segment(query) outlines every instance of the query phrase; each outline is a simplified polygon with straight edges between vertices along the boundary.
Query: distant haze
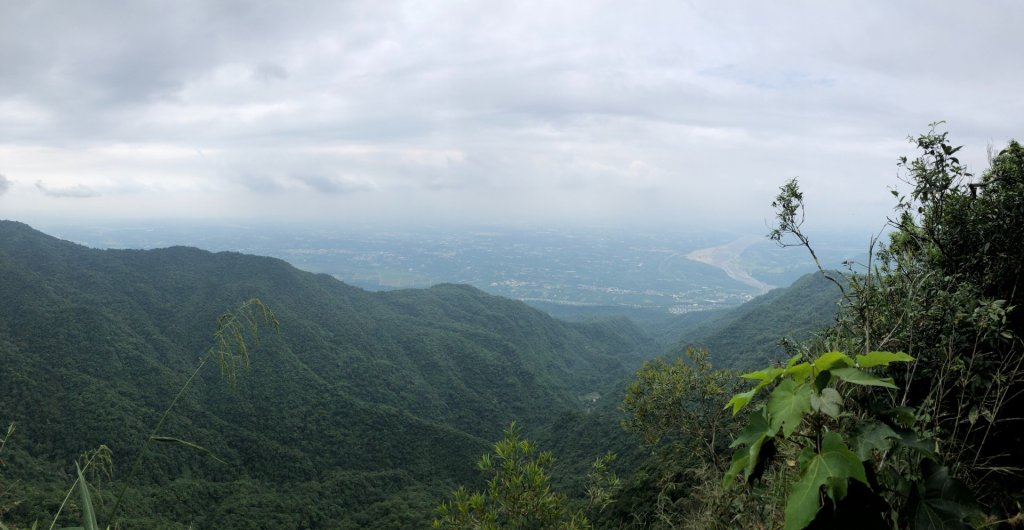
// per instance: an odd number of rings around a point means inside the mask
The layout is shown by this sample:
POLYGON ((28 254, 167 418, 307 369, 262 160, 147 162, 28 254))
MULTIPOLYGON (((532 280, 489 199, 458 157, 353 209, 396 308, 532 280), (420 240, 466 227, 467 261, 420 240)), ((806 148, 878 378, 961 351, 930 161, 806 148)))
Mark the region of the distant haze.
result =
POLYGON ((800 176, 813 221, 825 227, 877 229, 893 204, 886 187, 897 185, 895 159, 914 153, 905 138, 925 131, 929 122, 946 119, 953 143, 966 145, 963 158, 975 172, 985 169, 986 148, 1022 135, 1024 60, 1021 50, 1024 2, 749 2, 743 1, 367 2, 64 2, 0 0, 0 217, 30 222, 158 219, 343 223, 674 224, 763 226, 779 183, 800 176))

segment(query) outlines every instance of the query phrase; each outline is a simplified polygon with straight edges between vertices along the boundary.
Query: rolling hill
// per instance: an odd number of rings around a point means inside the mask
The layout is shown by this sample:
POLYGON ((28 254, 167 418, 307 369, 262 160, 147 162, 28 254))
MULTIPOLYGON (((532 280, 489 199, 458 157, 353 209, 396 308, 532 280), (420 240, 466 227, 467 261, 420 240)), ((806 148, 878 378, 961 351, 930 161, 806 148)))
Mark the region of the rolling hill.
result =
POLYGON ((784 339, 798 342, 807 340, 816 332, 834 324, 841 298, 839 289, 819 273, 811 273, 800 278, 788 287, 775 289, 736 308, 718 313, 702 320, 688 317, 662 323, 659 333, 673 342, 705 348, 710 352, 716 365, 743 369, 761 366, 767 362, 780 359, 785 353, 780 341, 784 339))
POLYGON ((74 457, 103 443, 113 450, 117 483, 160 413, 208 346, 219 315, 256 296, 273 309, 281 323, 281 335, 266 335, 235 390, 222 382, 216 369, 207 370, 189 390, 163 430, 208 448, 228 464, 222 464, 177 446, 160 446, 151 452, 125 504, 128 527, 254 528, 320 526, 347 528, 420 526, 434 504, 457 483, 478 483, 475 461, 513 418, 530 427, 582 408, 580 396, 613 387, 658 348, 637 327, 624 320, 566 324, 523 304, 460 285, 373 293, 354 288, 325 275, 303 272, 277 259, 180 247, 155 250, 98 250, 71 244, 14 222, 0 220, 0 389, 0 423, 16 422, 18 430, 4 449, 5 466, 0 469, 0 503, 10 511, 0 521, 46 521, 71 483, 74 457))

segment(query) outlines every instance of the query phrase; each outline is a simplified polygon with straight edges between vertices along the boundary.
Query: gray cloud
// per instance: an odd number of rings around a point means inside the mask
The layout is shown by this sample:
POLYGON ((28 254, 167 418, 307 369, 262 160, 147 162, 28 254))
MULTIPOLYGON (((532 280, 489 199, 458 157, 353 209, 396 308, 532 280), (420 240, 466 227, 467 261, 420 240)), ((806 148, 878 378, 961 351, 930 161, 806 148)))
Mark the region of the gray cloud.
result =
POLYGON ((89 198, 99 196, 99 193, 91 187, 83 185, 78 185, 62 187, 55 187, 47 185, 40 180, 35 183, 36 188, 43 192, 46 196, 61 198, 89 198))
POLYGON ((270 82, 288 79, 289 75, 286 69, 281 65, 276 63, 265 61, 257 65, 253 70, 253 78, 263 82, 270 82))
POLYGON ((8 191, 12 185, 12 181, 8 179, 4 174, 0 174, 0 195, 2 195, 8 191))
POLYGON ((356 178, 339 176, 317 175, 297 175, 292 178, 304 184, 315 191, 330 194, 343 194, 371 190, 373 186, 369 183, 356 178))

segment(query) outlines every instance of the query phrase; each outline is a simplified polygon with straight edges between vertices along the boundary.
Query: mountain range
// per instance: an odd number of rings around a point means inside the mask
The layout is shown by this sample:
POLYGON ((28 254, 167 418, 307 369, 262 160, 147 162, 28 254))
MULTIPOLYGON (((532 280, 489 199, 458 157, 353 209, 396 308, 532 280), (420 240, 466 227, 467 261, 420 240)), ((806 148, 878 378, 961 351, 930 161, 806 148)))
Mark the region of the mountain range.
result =
MULTIPOLYGON (((425 524, 433 504, 456 484, 480 481, 473 463, 512 420, 535 426, 559 411, 580 410, 585 395, 602 392, 629 375, 642 359, 655 353, 652 341, 627 320, 586 323, 563 323, 523 304, 461 285, 373 293, 351 287, 328 276, 303 272, 277 259, 180 247, 146 251, 89 249, 44 235, 21 223, 0 222, 0 389, 0 421, 17 423, 17 432, 6 448, 4 478, 32 486, 40 498, 56 485, 72 483, 69 467, 79 453, 106 443, 115 454, 115 481, 122 475, 156 419, 209 345, 218 315, 255 296, 272 309, 280 322, 280 335, 268 334, 252 355, 251 368, 233 389, 219 381, 216 369, 205 372, 173 413, 165 431, 211 450, 228 466, 175 447, 161 447, 149 456, 127 505, 129 527, 176 521, 204 528, 270 526, 399 527, 425 524), (187 510, 201 503, 218 509, 187 510)), ((19 499, 9 519, 46 519, 48 504, 19 499)))
POLYGON ((219 315, 257 297, 275 312, 281 332, 263 331, 261 344, 252 350, 250 367, 232 387, 212 365, 189 387, 160 434, 185 439, 210 451, 216 460, 177 445, 156 445, 129 486, 122 521, 128 528, 257 528, 280 527, 385 528, 421 527, 428 524, 433 506, 458 484, 483 485, 475 461, 513 420, 565 455, 561 466, 577 471, 609 449, 633 451, 636 445, 616 427, 623 386, 644 360, 665 352, 665 344, 688 343, 708 346, 719 364, 739 366, 769 356, 783 334, 829 324, 838 297, 818 277, 808 277, 728 312, 637 324, 621 316, 566 323, 521 302, 490 295, 467 285, 442 284, 426 289, 368 292, 324 275, 301 271, 278 259, 181 247, 151 250, 98 250, 63 241, 16 222, 0 220, 0 422, 17 426, 0 456, 0 521, 50 521, 73 478, 75 458, 103 444, 113 451, 113 474, 97 492, 101 515, 156 420, 211 344, 219 315))

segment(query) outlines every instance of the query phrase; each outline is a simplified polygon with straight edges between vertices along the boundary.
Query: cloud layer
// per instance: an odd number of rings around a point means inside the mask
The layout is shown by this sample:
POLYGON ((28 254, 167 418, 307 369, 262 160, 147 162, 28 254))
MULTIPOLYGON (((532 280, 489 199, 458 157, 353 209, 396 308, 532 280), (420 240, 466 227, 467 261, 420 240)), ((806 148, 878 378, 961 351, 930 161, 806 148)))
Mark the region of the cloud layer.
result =
POLYGON ((978 170, 983 168, 985 147, 1022 134, 1017 117, 1024 115, 1024 57, 1018 51, 1024 4, 1006 1, 981 4, 812 2, 734 2, 477 2, 91 2, 9 2, 0 29, 0 173, 35 187, 11 187, 6 210, 28 218, 58 211, 67 215, 247 217, 271 212, 281 220, 462 220, 476 222, 630 222, 720 223, 742 217, 760 224, 776 187, 786 178, 801 176, 813 211, 842 213, 843 219, 877 219, 889 209, 884 187, 894 184, 895 158, 911 151, 904 138, 943 118, 978 170))

